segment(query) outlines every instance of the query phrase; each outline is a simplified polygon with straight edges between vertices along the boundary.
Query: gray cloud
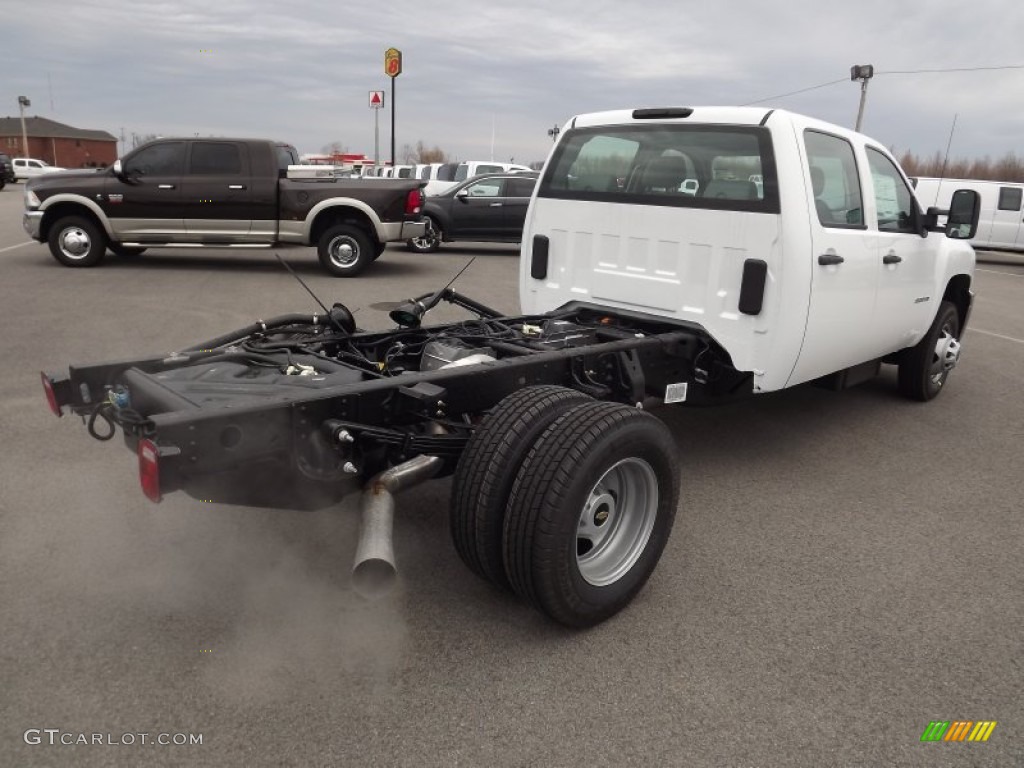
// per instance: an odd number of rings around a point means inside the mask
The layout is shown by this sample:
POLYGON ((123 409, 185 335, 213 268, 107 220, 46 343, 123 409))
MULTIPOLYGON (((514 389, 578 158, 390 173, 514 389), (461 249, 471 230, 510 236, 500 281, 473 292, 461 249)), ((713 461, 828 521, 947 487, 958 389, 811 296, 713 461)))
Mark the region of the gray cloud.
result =
MULTIPOLYGON (((946 1, 898 8, 881 0, 864 0, 858 4, 804 0, 783 4, 737 0, 715 4, 658 0, 630 3, 521 0, 501 5, 448 0, 428 4, 403 0, 372 6, 314 0, 285 6, 269 0, 217 0, 125 4, 116 0, 45 0, 21 6, 6 22, 9 32, 0 59, 0 100, 15 114, 17 94, 32 97, 34 112, 83 127, 141 133, 269 136, 291 141, 306 152, 338 139, 354 151, 372 152, 374 118, 366 103, 369 89, 390 89, 383 71, 383 50, 392 45, 403 50, 405 72, 397 79, 397 145, 423 141, 463 158, 490 156, 493 130, 495 158, 542 160, 551 145, 545 130, 580 112, 645 105, 740 104, 833 80, 843 83, 764 103, 847 125, 855 120, 859 86, 847 80, 850 64, 873 63, 879 73, 870 85, 864 130, 893 148, 928 154, 945 147, 954 114, 958 115, 952 155, 969 157, 1020 152, 1024 105, 1024 70, 902 75, 885 71, 1020 64, 1018 50, 1024 10, 1020 3, 986 0, 972 4, 967 17, 961 4, 946 1)), ((380 114, 382 146, 389 144, 390 112, 380 114)))

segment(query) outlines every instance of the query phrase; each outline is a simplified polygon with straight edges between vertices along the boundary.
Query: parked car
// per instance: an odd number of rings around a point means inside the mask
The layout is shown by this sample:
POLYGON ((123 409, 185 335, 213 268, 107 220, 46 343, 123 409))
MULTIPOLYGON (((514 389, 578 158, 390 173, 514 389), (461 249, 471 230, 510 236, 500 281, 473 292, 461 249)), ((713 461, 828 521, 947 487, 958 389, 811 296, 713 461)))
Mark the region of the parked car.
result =
POLYGON ((408 240, 407 247, 414 252, 423 253, 436 251, 442 243, 457 240, 500 242, 520 242, 527 210, 538 176, 536 172, 513 173, 504 172, 478 176, 465 181, 438 195, 426 199, 423 210, 428 229, 422 236, 408 240))
POLYGON ((428 196, 437 195, 453 187, 458 183, 477 176, 494 173, 523 172, 532 172, 528 166, 519 164, 490 161, 464 161, 456 164, 445 164, 438 169, 438 175, 428 183, 425 191, 428 196))
POLYGON ((20 180, 36 177, 47 173, 65 170, 64 168, 50 165, 44 161, 31 158, 14 158, 13 162, 15 177, 20 180))
POLYGON ((14 172, 12 160, 7 154, 0 153, 0 189, 3 189, 6 183, 16 181, 16 177, 14 172))

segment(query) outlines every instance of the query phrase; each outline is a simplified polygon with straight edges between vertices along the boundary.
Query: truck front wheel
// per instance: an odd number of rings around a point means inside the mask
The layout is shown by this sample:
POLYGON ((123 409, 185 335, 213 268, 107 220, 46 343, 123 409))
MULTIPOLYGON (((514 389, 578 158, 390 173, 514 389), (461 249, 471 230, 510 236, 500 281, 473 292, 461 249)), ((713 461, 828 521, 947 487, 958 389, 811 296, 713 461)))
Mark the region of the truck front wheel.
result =
POLYGON ((331 274, 338 277, 353 277, 362 272, 375 258, 375 250, 366 233, 357 227, 349 224, 337 224, 326 229, 318 241, 318 256, 323 267, 331 274))
POLYGON ((679 491, 675 444, 664 424, 641 410, 614 403, 585 403, 560 416, 542 434, 520 468, 507 511, 504 534, 504 563, 512 590, 553 619, 570 627, 590 627, 614 615, 632 600, 649 578, 662 554, 673 525, 679 491))
POLYGON ((90 219, 79 216, 69 216, 59 220, 49 229, 48 244, 52 255, 61 264, 71 267, 91 267, 99 263, 104 256, 106 245, 105 233, 90 219))
POLYGON ((959 360, 961 346, 959 340, 960 331, 958 310, 952 302, 943 301, 929 331, 916 346, 903 350, 898 365, 898 385, 902 394, 911 399, 928 402, 941 392, 950 372, 959 360))
POLYGON ((503 561, 502 540, 506 510, 517 472, 539 435, 557 418, 571 408, 590 400, 586 395, 564 387, 544 385, 524 388, 513 393, 497 404, 474 433, 461 457, 453 481, 450 506, 450 530, 453 543, 461 559, 475 574, 501 588, 509 589, 503 561))

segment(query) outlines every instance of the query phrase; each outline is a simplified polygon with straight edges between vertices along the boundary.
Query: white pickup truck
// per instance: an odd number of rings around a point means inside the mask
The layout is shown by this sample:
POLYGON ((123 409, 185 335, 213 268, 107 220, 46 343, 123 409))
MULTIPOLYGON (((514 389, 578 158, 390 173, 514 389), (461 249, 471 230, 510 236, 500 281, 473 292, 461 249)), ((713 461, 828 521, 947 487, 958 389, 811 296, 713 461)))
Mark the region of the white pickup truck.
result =
POLYGON ((568 123, 543 171, 528 210, 521 263, 521 316, 506 316, 446 287, 396 304, 389 313, 397 328, 362 332, 345 306, 268 319, 166 355, 77 367, 41 378, 48 402, 57 416, 66 408, 84 417, 93 438, 110 439, 119 427, 138 458, 140 485, 151 501, 178 490, 205 501, 289 508, 325 506, 362 487, 362 523, 352 576, 357 592, 379 594, 397 575, 391 537, 395 493, 431 477, 453 473, 450 522, 454 548, 473 573, 531 603, 555 620, 574 627, 594 625, 625 607, 645 584, 662 554, 680 501, 676 445, 665 424, 643 409, 646 403, 712 404, 822 378, 838 388, 856 383, 890 362, 899 366, 899 388, 912 399, 929 400, 940 392, 959 356, 961 334, 972 304, 973 251, 966 242, 978 227, 978 193, 956 192, 948 210, 922 212, 900 168, 880 144, 858 134, 798 115, 761 109, 665 108, 582 115, 568 123), (423 327, 420 320, 442 300, 474 315, 463 322, 423 327))
POLYGON ((919 205, 903 171, 882 144, 864 135, 793 113, 755 108, 674 108, 608 112, 578 116, 569 122, 546 166, 524 228, 520 284, 523 311, 546 312, 573 300, 649 314, 703 329, 727 351, 736 369, 753 373, 753 392, 768 392, 833 374, 848 385, 876 372, 881 362, 898 363, 900 390, 922 401, 935 396, 958 358, 959 338, 971 308, 974 254, 964 235, 977 227, 978 195, 961 192, 952 200, 958 222, 944 230, 919 205))

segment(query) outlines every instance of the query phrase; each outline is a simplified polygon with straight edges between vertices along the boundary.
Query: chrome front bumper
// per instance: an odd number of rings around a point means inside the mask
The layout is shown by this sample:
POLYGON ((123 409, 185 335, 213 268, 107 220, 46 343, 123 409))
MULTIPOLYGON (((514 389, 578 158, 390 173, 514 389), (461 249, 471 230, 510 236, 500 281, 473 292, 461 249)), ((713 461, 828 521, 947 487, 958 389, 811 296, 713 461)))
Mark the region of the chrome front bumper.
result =
POLYGON ((42 211, 26 211, 23 215, 23 227, 30 237, 35 240, 41 241, 40 234, 42 219, 44 215, 42 211))

